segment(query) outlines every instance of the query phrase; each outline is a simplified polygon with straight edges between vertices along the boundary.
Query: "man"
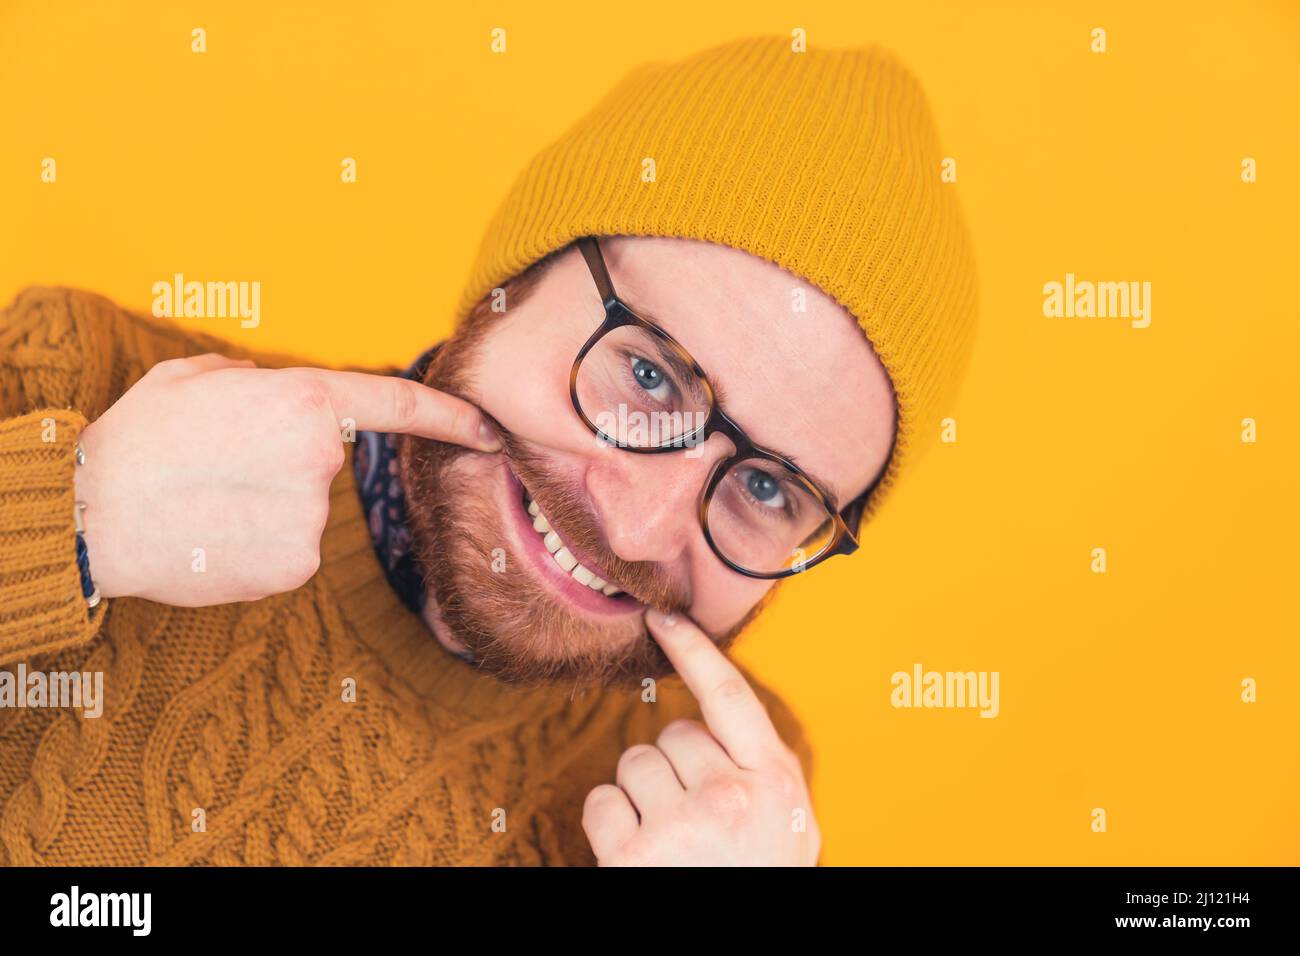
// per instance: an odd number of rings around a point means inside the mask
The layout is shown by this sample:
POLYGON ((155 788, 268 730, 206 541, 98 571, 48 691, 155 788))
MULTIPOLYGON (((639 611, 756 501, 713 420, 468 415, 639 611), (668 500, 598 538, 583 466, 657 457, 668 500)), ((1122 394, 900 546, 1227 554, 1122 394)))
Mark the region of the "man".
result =
MULTIPOLYGON (((10 703, 0 709, 0 859, 7 863, 138 864, 404 863, 815 864, 822 842, 807 790, 810 752, 787 708, 722 655, 779 582, 855 550, 858 531, 934 429, 968 354, 976 298, 970 254, 919 87, 880 50, 795 52, 781 39, 752 39, 639 69, 523 171, 487 232, 451 338, 399 376, 311 369, 129 313, 94 295, 47 288, 25 291, 3 315, 0 527, 7 541, 0 573, 0 665, 10 670, 10 703), (73 673, 88 690, 102 674, 102 717, 90 717, 30 688, 65 686, 73 673)), ((826 634, 790 635, 833 662, 826 634)))

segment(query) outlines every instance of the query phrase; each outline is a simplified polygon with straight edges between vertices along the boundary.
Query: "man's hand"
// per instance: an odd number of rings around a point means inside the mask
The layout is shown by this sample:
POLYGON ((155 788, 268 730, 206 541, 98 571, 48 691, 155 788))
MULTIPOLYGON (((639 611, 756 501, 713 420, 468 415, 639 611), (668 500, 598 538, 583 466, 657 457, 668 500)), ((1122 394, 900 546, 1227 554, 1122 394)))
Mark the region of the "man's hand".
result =
POLYGON ((617 786, 608 783, 592 789, 584 804, 583 825, 599 865, 815 865, 820 851, 820 836, 799 759, 781 740, 764 707, 740 672, 699 628, 681 617, 665 617, 652 609, 645 615, 650 630, 698 701, 707 726, 691 720, 678 720, 663 729, 655 745, 634 745, 623 753, 617 768, 617 786))
POLYGON ((202 606, 252 600, 300 587, 319 567, 319 545, 328 514, 329 485, 345 460, 342 433, 349 418, 356 429, 408 433, 491 452, 500 446, 477 409, 460 399, 398 377, 305 368, 273 370, 212 354, 158 363, 80 436, 87 462, 76 469, 76 497, 88 504, 84 516, 92 577, 105 597, 137 596, 174 606, 202 606))

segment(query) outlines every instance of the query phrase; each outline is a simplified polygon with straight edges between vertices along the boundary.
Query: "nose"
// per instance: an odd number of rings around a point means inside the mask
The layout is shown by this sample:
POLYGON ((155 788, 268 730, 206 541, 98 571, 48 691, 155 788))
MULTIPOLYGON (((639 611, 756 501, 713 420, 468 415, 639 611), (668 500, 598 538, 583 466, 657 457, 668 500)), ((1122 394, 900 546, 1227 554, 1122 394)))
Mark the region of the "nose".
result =
POLYGON ((731 453, 731 444, 724 436, 715 434, 702 444, 687 449, 659 454, 640 454, 612 447, 599 448, 586 474, 586 485, 611 550, 623 560, 670 563, 679 558, 701 536, 698 506, 706 483, 716 465, 731 453))

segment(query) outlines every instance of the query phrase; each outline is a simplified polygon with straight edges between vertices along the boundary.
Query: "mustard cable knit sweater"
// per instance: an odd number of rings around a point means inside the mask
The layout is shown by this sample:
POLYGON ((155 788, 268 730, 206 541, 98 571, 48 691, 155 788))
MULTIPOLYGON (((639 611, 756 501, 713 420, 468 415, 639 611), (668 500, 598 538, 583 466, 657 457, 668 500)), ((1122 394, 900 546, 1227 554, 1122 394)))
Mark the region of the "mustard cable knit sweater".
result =
MULTIPOLYGON (((612 782, 619 754, 680 716, 699 719, 698 707, 676 678, 660 682, 656 703, 642 703, 638 691, 592 691, 573 697, 566 688, 514 688, 483 676, 445 651, 390 590, 372 548, 348 462, 335 479, 319 573, 299 590, 253 603, 198 609, 173 608, 135 599, 107 600, 89 617, 75 566, 73 452, 77 434, 159 360, 214 351, 276 367, 305 362, 247 352, 226 342, 120 309, 100 296, 62 288, 26 289, 0 317, 0 672, 103 672, 104 713, 96 719, 71 708, 0 708, 0 865, 592 864, 580 821, 583 798, 597 783, 612 782), (343 681, 356 679, 356 702, 343 701, 343 681)), ((768 690, 755 684, 782 735, 811 771, 809 749, 791 713, 768 690)))

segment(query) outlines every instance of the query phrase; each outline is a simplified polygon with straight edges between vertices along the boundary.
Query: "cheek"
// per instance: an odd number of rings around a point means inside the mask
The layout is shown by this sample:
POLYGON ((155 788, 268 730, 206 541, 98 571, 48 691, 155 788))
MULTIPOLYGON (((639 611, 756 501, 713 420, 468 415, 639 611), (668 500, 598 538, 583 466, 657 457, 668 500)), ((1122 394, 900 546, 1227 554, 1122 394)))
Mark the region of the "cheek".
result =
POLYGON ((690 612, 693 619, 708 633, 716 635, 726 632, 740 622, 771 588, 775 582, 752 579, 733 573, 713 557, 706 544, 705 549, 710 560, 707 566, 696 571, 691 582, 692 592, 695 596, 690 612))
POLYGON ((584 434, 572 408, 568 392, 568 378, 574 352, 552 337, 541 333, 518 319, 505 319, 486 336, 474 361, 473 374, 480 406, 510 430, 524 438, 542 445, 558 447, 557 442, 570 445, 584 434))

